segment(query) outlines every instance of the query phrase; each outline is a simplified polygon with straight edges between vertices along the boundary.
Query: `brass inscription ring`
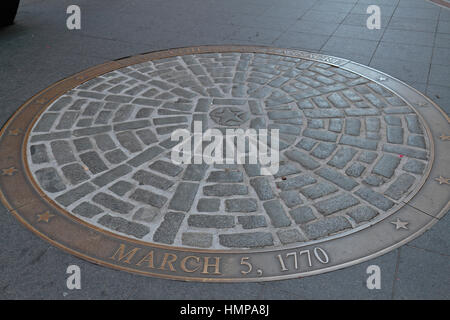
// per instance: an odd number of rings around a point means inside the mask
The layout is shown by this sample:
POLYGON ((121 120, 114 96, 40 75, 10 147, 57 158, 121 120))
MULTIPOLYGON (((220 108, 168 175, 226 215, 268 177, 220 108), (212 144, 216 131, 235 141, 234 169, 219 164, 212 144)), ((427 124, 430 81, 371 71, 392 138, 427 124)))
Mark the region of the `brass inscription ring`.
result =
POLYGON ((387 74, 345 59, 290 49, 232 45, 181 48, 148 53, 99 65, 69 77, 38 93, 17 110, 0 132, 0 198, 9 211, 29 229, 52 244, 72 254, 100 265, 144 275, 190 281, 221 282, 270 281, 320 274, 353 265, 384 254, 414 239, 430 228, 449 210, 450 178, 446 165, 450 160, 450 119, 435 103, 414 89, 387 74), (175 144, 169 137, 177 129, 192 130, 197 120, 205 129, 276 129, 280 132, 278 172, 264 176, 256 164, 178 164, 171 161, 170 153, 175 144))

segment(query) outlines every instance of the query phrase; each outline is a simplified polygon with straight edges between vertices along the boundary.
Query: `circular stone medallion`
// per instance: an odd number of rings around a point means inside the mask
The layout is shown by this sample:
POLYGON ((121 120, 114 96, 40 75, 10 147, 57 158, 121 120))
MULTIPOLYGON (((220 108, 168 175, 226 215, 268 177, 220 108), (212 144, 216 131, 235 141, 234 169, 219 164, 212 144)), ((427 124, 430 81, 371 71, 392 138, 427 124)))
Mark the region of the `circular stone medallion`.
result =
POLYGON ((449 208, 450 179, 445 163, 449 162, 450 139, 449 118, 431 101, 415 90, 386 74, 344 59, 300 51, 261 47, 233 46, 211 46, 177 49, 151 53, 107 63, 87 70, 62 81, 36 95, 18 110, 2 130, 0 140, 0 188, 2 201, 21 222, 56 246, 95 263, 137 273, 175 279, 206 281, 260 281, 292 278, 330 271, 370 259, 394 249, 419 235, 432 226, 449 208), (275 160, 277 170, 267 176, 258 163, 209 163, 205 161, 183 164, 172 161, 172 149, 179 142, 170 138, 179 129, 193 131, 198 122, 202 128, 225 132, 228 128, 279 133, 279 158, 275 160))

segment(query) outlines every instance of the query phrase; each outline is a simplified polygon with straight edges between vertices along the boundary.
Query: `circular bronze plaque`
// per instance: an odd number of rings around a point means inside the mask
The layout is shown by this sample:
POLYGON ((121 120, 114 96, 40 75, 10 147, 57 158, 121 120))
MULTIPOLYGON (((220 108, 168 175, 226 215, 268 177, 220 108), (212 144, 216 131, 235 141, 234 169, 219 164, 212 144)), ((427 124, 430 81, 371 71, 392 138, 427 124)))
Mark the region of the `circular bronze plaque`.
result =
MULTIPOLYGON (((18 219, 34 232, 64 250, 95 263, 141 274, 174 279, 202 281, 266 281, 318 274, 362 262, 387 252, 415 238, 433 225, 449 208, 450 178, 444 164, 449 162, 450 138, 449 119, 432 101, 403 83, 383 73, 344 59, 294 50, 241 46, 206 46, 149 53, 100 65, 66 79, 39 93, 20 108, 2 129, 0 140, 0 188, 2 201, 18 219), (179 141, 172 139, 173 133, 183 130, 195 136, 194 129, 200 127, 200 132, 238 130, 236 136, 248 132, 278 132, 276 170, 268 174, 258 163, 210 162, 203 160, 189 164, 173 161, 173 148, 179 141)), ((205 151, 209 143, 199 140, 205 151)))

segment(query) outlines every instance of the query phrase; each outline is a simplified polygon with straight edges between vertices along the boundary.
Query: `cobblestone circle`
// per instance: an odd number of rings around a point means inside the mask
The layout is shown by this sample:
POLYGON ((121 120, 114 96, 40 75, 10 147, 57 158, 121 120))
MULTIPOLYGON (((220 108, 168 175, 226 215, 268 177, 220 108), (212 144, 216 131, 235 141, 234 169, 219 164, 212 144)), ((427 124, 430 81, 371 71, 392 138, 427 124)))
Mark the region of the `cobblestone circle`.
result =
POLYGON ((275 55, 244 53, 213 53, 182 56, 146 62, 119 69, 88 81, 60 97, 42 113, 32 129, 27 144, 28 163, 34 178, 45 193, 67 211, 88 223, 118 234, 148 242, 184 247, 219 249, 248 248, 272 248, 324 239, 371 223, 396 211, 410 193, 417 190, 429 165, 429 138, 418 116, 400 97, 361 76, 324 63, 275 55), (194 121, 202 121, 204 128, 235 128, 280 129, 280 170, 273 176, 261 176, 258 165, 177 165, 171 162, 170 150, 177 143, 170 140, 170 133, 179 128, 192 129, 194 121))

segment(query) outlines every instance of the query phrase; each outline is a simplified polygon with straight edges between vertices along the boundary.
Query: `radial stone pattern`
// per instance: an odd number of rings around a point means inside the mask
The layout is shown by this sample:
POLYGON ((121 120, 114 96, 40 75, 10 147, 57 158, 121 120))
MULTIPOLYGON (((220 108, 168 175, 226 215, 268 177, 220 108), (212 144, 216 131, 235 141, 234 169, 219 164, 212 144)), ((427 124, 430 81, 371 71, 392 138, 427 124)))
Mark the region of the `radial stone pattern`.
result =
POLYGON ((46 195, 72 215, 98 228, 150 243, 187 247, 228 250, 234 248, 278 248, 351 233, 385 218, 403 206, 405 198, 419 188, 430 163, 430 140, 426 129, 416 113, 401 97, 364 77, 323 62, 272 54, 231 52, 221 53, 189 54, 135 64, 109 72, 83 83, 59 97, 41 114, 31 130, 27 144, 27 160, 32 175, 46 195), (192 130, 194 121, 201 121, 204 130, 209 128, 278 129, 280 136, 280 170, 272 176, 261 175, 258 165, 213 165, 201 164, 179 165, 172 163, 169 152, 176 143, 169 138, 174 130, 184 128, 192 130))

